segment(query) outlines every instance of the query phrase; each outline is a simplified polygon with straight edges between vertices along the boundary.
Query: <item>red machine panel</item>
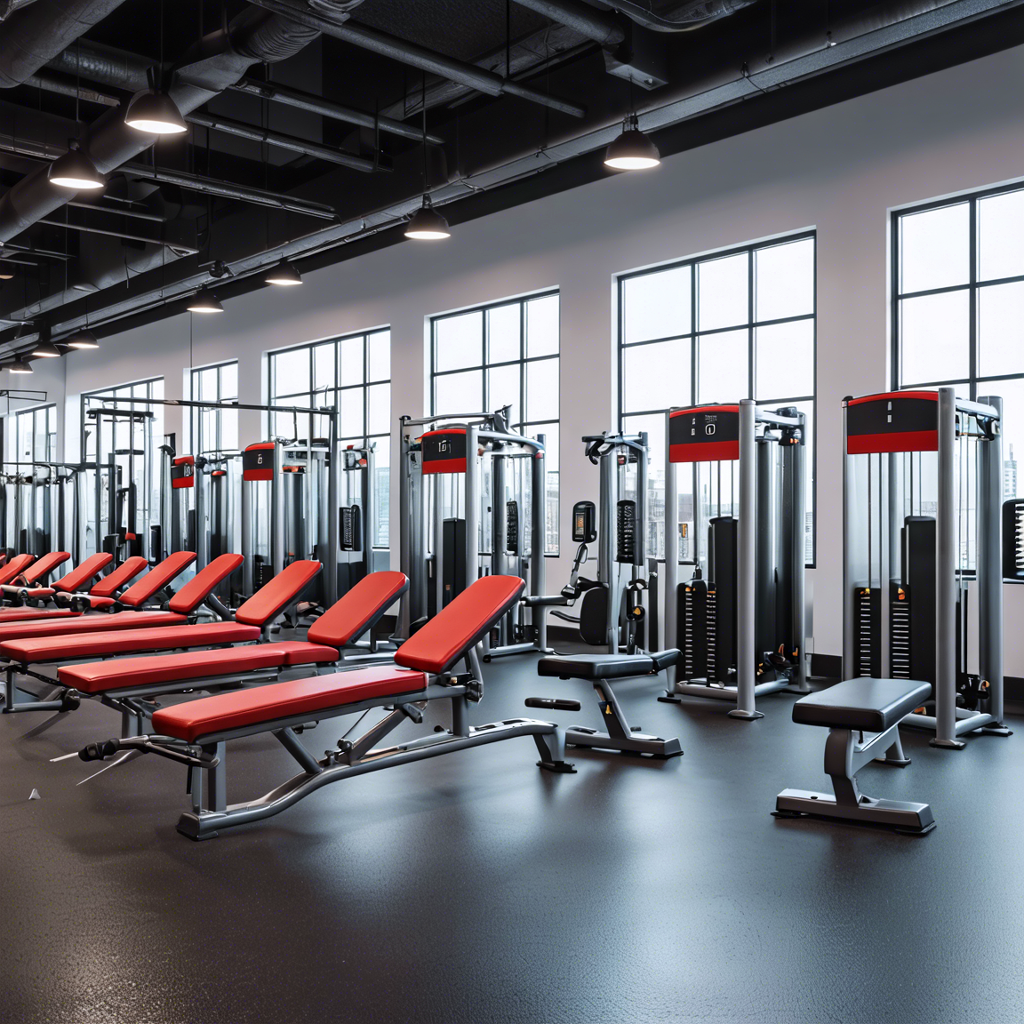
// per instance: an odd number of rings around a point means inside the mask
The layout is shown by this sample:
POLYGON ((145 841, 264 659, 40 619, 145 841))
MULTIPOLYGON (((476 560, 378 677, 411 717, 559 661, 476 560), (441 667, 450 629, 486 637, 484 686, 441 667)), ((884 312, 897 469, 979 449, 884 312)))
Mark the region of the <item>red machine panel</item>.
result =
POLYGON ((739 405, 709 405, 674 411, 669 416, 669 446, 670 462, 677 463, 739 460, 739 405))

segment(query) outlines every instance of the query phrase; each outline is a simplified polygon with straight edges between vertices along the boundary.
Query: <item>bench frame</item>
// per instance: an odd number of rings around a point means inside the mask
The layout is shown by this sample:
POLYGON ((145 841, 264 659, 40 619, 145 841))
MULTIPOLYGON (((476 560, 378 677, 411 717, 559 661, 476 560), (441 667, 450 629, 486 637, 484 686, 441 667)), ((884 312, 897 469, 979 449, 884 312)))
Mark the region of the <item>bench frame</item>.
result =
POLYGON ((856 775, 871 760, 902 768, 910 764, 903 751, 897 723, 881 733, 868 733, 848 728, 830 728, 825 747, 824 770, 832 781, 834 796, 824 793, 787 788, 777 796, 775 816, 781 818, 794 818, 806 816, 880 826, 908 835, 925 835, 935 828, 935 821, 929 804, 868 797, 860 792, 856 775))
POLYGON ((327 784, 397 765, 520 736, 533 736, 540 756, 537 766, 551 772, 572 773, 576 768, 565 760, 565 735, 554 723, 521 717, 474 727, 468 724, 468 705, 483 696, 476 648, 466 654, 467 675, 427 675, 427 685, 419 691, 339 705, 301 716, 290 716, 201 736, 192 744, 173 737, 150 735, 111 740, 81 751, 82 760, 106 759, 119 751, 156 754, 187 765, 191 810, 183 813, 177 824, 177 831, 196 841, 216 837, 221 831, 274 816, 327 784), (231 740, 270 732, 297 762, 301 771, 259 798, 242 803, 228 805, 226 786, 226 745, 231 740), (369 711, 378 707, 388 713, 354 741, 340 739, 335 750, 327 750, 322 758, 313 757, 297 734, 326 719, 369 711), (421 724, 425 707, 437 699, 451 702, 451 725, 384 749, 375 745, 406 720, 421 724))

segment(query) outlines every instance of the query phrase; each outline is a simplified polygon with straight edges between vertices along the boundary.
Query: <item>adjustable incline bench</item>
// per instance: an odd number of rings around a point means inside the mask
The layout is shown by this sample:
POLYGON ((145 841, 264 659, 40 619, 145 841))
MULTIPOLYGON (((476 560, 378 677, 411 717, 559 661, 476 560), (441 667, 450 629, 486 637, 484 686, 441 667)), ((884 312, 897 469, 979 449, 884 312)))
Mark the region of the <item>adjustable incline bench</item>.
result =
POLYGON ((860 793, 856 778, 857 773, 872 759, 901 768, 911 763, 904 755, 899 734, 899 722, 931 696, 932 684, 911 680, 861 677, 841 682, 822 691, 810 694, 795 702, 792 715, 794 722, 829 727, 824 760, 825 773, 831 777, 834 795, 788 788, 778 795, 774 816, 781 818, 808 816, 887 827, 903 834, 924 835, 936 827, 930 804, 871 798, 860 793))
MULTIPOLYGON (((665 739, 640 732, 637 727, 630 726, 612 688, 613 680, 657 674, 675 663, 681 654, 677 648, 659 652, 626 654, 590 654, 542 657, 538 663, 539 676, 566 679, 583 679, 591 682, 598 697, 600 710, 608 731, 604 733, 581 725, 568 729, 565 738, 566 745, 619 751, 663 759, 683 754, 678 738, 665 739)), ((540 700, 527 706, 544 707, 553 705, 540 700)))
MULTIPOLYGON (((0 584, 0 589, 13 607, 3 610, 9 617, 16 607, 39 609, 44 608, 49 602, 56 602, 58 595, 69 610, 76 599, 78 603, 73 610, 84 610, 86 605, 80 601, 85 595, 76 593, 101 573, 114 558, 111 554, 104 552, 88 557, 76 568, 46 586, 38 585, 23 587, 12 584, 0 584)), ((27 618, 35 613, 29 612, 27 618)))
POLYGON ((20 599, 15 603, 21 603, 21 599, 25 592, 37 588, 43 588, 46 578, 57 568, 70 558, 70 552, 56 551, 44 555, 32 563, 21 573, 10 582, 0 584, 0 594, 6 600, 20 599))
POLYGON ((155 753, 187 766, 192 809, 179 819, 178 830, 193 840, 211 838, 224 829, 270 817, 331 782, 457 750, 526 735, 533 736, 541 756, 539 768, 565 773, 575 770, 565 761, 562 730, 550 723, 531 719, 515 719, 472 727, 468 723, 468 703, 481 700, 482 685, 477 645, 500 618, 516 604, 526 584, 518 577, 486 576, 473 583, 399 648, 392 666, 370 667, 221 694, 162 709, 153 716, 154 735, 107 741, 85 747, 79 755, 84 761, 109 758, 121 750, 155 753), (269 731, 299 764, 301 772, 260 798, 247 803, 227 805, 225 767, 228 741, 269 731), (300 742, 297 732, 309 724, 376 708, 387 710, 386 715, 355 741, 342 740, 318 759, 300 742), (384 749, 375 749, 375 744, 406 720, 422 724, 424 708, 432 700, 451 701, 451 726, 384 749), (205 771, 208 806, 204 805, 202 776, 205 771), (453 672, 458 662, 466 662, 463 675, 453 672))
POLYGON ((133 736, 146 732, 153 711, 152 698, 170 694, 197 691, 216 691, 276 681, 291 673, 309 673, 309 666, 336 666, 343 660, 346 649, 372 628, 408 587, 408 579, 400 572, 375 573, 365 578, 309 627, 306 640, 269 641, 254 643, 283 610, 295 603, 321 568, 320 562, 302 560, 291 563, 237 610, 235 623, 218 623, 185 627, 197 642, 185 645, 177 634, 167 641, 174 647, 189 646, 189 650, 171 654, 119 658, 58 668, 57 676, 64 703, 79 702, 82 697, 94 697, 122 714, 122 736, 133 736), (244 630, 247 646, 222 647, 226 637, 244 630), (202 644, 218 645, 204 650, 193 649, 202 644))

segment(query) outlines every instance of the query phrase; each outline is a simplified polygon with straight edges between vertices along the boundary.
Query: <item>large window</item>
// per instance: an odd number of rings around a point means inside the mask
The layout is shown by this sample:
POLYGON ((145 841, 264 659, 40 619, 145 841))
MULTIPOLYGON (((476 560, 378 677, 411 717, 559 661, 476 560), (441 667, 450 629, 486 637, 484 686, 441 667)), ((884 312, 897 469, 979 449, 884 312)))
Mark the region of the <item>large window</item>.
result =
POLYGON ((9 444, 13 445, 10 460, 18 463, 45 462, 55 461, 57 457, 56 408, 53 404, 19 411, 8 418, 8 427, 11 428, 9 444))
MULTIPOLYGON (((807 463, 810 476, 804 520, 807 564, 814 561, 814 446, 816 319, 815 240, 813 232, 626 275, 619 278, 619 402, 621 430, 628 433, 647 432, 651 444, 649 550, 664 558, 665 410, 702 403, 731 403, 750 397, 766 407, 794 406, 808 414, 807 463)), ((690 472, 679 472, 681 559, 690 563, 703 556, 708 518, 735 509, 738 483, 732 463, 715 466, 695 464, 690 472)))
MULTIPOLYGON (((186 450, 195 454, 238 450, 238 410, 223 408, 190 408, 187 420, 189 431, 186 450)), ((238 399, 238 365, 237 360, 216 365, 192 369, 190 373, 190 400, 223 403, 235 403, 238 399)))
MULTIPOLYGON (((374 529, 374 546, 384 548, 389 546, 389 507, 391 407, 390 329, 384 329, 368 333, 351 335, 271 353, 269 359, 270 404, 300 407, 319 407, 337 405, 340 411, 339 442, 341 446, 375 444, 375 500, 378 514, 374 529)), ((272 416, 271 432, 274 437, 290 440, 295 439, 296 425, 294 418, 286 413, 277 413, 272 416)), ((300 418, 298 429, 303 437, 305 428, 300 418)))
POLYGON ((559 394, 560 368, 559 295, 555 292, 517 300, 497 303, 459 313, 432 318, 431 402, 433 415, 489 412, 510 405, 509 426, 528 436, 545 435, 546 494, 545 555, 559 554, 559 394))
POLYGON ((1024 189, 1020 184, 898 211, 893 216, 893 248, 892 371, 894 388, 953 386, 961 397, 972 399, 992 394, 1003 397, 1003 497, 1018 497, 1023 491, 1017 462, 1024 454, 1024 189))

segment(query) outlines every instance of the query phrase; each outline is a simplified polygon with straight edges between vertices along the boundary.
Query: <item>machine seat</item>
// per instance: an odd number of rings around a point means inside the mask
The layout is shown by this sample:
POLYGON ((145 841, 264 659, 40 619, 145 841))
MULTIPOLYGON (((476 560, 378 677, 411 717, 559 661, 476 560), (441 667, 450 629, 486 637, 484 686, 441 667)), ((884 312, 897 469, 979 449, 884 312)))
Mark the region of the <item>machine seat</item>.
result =
POLYGON ((57 618, 67 618, 81 614, 71 609, 33 608, 23 607, 13 607, 0 609, 0 625, 8 623, 23 622, 35 620, 47 620, 57 618))
POLYGON ((174 553, 161 561, 122 594, 119 600, 121 604, 130 607, 139 607, 170 583, 194 562, 197 556, 194 552, 183 551, 174 553))
POLYGON ((11 583, 27 569, 34 562, 35 556, 28 554, 20 554, 15 556, 3 566, 0 572, 0 584, 6 584, 11 583))
POLYGON ((124 629, 183 624, 187 622, 186 616, 170 612, 156 611, 133 611, 117 612, 107 615, 81 615, 69 614, 64 610, 46 610, 50 613, 44 618, 22 621, 0 620, 0 642, 29 637, 59 637, 69 634, 79 634, 124 629))
POLYGON ((52 584, 53 590, 72 593, 78 591, 93 579, 113 561, 113 556, 105 551, 85 559, 77 568, 66 574, 52 584))
POLYGON ((880 733, 894 726, 931 696, 932 688, 930 683, 914 680, 862 677, 847 680, 801 698, 793 705, 793 720, 797 723, 880 733))
POLYGON ((538 661, 538 675, 565 679, 575 678, 588 680, 628 678, 656 674, 662 670, 675 664, 681 654, 676 648, 647 654, 589 654, 566 656, 545 656, 538 661))
POLYGON ((234 648, 182 652, 175 654, 118 659, 64 667, 57 670, 60 684, 87 694, 214 677, 221 675, 232 677, 251 671, 315 663, 331 663, 337 660, 338 652, 330 647, 295 641, 287 641, 234 648))
POLYGON ((94 597, 113 597, 116 592, 126 585, 148 567, 148 561, 143 556, 130 556, 108 574, 100 578, 89 590, 89 594, 94 597))
POLYGON ((424 673, 390 666, 378 666, 331 675, 295 680, 217 695, 159 710, 153 715, 153 727, 158 734, 176 737, 192 744, 202 737, 248 726, 283 720, 376 699, 416 693, 426 688, 427 677, 424 673))
POLYGON ((0 658, 23 665, 63 661, 93 657, 104 657, 132 653, 259 641, 262 634, 260 628, 229 622, 214 622, 194 625, 98 632, 79 636, 28 638, 4 641, 0 645, 0 658))

